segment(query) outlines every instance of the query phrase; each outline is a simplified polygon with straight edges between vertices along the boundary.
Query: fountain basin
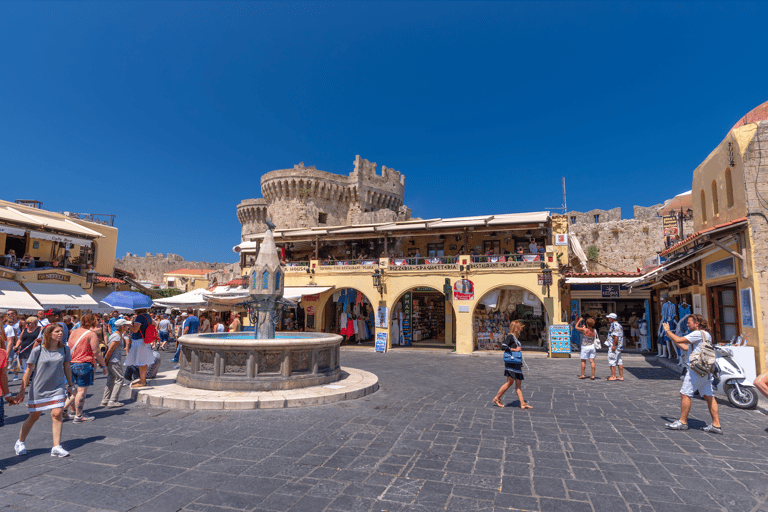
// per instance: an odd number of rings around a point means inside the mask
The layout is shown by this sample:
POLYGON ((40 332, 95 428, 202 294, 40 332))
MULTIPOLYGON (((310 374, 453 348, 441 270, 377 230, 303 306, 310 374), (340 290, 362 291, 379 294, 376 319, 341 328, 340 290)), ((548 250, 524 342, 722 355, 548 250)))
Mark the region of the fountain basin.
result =
POLYGON ((177 383, 185 387, 218 391, 254 391, 289 390, 335 382, 342 377, 339 361, 339 349, 342 337, 334 334, 307 332, 280 332, 275 339, 253 339, 253 333, 241 332, 237 333, 213 333, 186 335, 179 338, 182 345, 177 383))

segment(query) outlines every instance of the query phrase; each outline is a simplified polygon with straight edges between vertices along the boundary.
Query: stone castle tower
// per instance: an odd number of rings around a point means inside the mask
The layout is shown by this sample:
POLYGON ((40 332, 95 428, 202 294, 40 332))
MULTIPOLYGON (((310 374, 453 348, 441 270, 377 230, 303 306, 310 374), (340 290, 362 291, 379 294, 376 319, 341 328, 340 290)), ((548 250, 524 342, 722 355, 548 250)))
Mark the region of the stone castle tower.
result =
POLYGON ((305 167, 302 162, 290 169, 275 170, 261 176, 261 191, 263 198, 243 200, 237 207, 237 216, 242 226, 241 238, 266 231, 265 219, 269 218, 279 229, 307 227, 379 223, 410 219, 412 211, 403 204, 405 176, 393 169, 382 166, 380 175, 376 171, 377 164, 369 162, 357 155, 354 162, 354 170, 347 176, 317 170, 314 166, 305 167))

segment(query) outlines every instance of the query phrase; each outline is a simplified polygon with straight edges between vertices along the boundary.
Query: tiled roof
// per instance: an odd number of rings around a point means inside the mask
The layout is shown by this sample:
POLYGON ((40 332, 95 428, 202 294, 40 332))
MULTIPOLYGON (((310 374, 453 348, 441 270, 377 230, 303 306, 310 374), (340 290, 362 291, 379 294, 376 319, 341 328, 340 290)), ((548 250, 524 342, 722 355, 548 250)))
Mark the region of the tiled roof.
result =
POLYGON ((742 118, 733 126, 732 130, 739 127, 749 124, 768 120, 768 100, 762 104, 756 107, 748 113, 742 118))
POLYGON ((692 234, 685 239, 659 253, 662 257, 673 252, 686 245, 692 241, 711 231, 747 221, 747 217, 742 217, 729 222, 723 223, 692 234))
POLYGON ((194 275, 203 276, 211 272, 215 272, 215 269, 191 269, 181 268, 183 269, 172 270, 174 271, 165 272, 165 275, 194 275))
POLYGON ((226 286, 236 287, 237 286, 243 286, 247 284, 247 279, 235 279, 223 284, 226 286))
POLYGON ((115 272, 121 273, 127 275, 127 276, 135 279, 136 277, 137 276, 133 273, 132 272, 117 268, 114 268, 115 272))
POLYGON ((125 284, 125 281, 122 280, 117 278, 106 276, 94 276, 94 279, 99 282, 105 283, 118 284, 125 284))

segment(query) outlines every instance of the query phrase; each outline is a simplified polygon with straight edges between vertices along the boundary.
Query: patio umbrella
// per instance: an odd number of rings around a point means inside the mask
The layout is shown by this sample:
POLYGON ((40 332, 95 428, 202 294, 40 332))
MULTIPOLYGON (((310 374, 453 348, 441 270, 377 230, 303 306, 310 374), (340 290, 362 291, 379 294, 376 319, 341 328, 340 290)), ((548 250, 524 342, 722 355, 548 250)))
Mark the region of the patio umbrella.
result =
POLYGON ((154 304, 151 298, 138 292, 124 291, 115 291, 105 297, 100 301, 114 308, 125 308, 133 310, 144 308, 149 308, 154 304))

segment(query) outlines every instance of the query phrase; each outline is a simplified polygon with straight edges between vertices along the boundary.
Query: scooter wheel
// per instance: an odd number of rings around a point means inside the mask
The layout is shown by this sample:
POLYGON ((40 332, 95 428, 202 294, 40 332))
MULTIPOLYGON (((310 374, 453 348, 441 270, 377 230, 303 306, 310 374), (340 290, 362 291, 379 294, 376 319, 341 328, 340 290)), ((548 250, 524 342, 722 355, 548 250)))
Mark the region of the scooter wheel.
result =
POLYGON ((731 385, 726 390, 727 397, 731 404, 740 409, 751 409, 756 407, 758 398, 753 388, 745 386, 741 386, 741 394, 736 387, 731 385))

